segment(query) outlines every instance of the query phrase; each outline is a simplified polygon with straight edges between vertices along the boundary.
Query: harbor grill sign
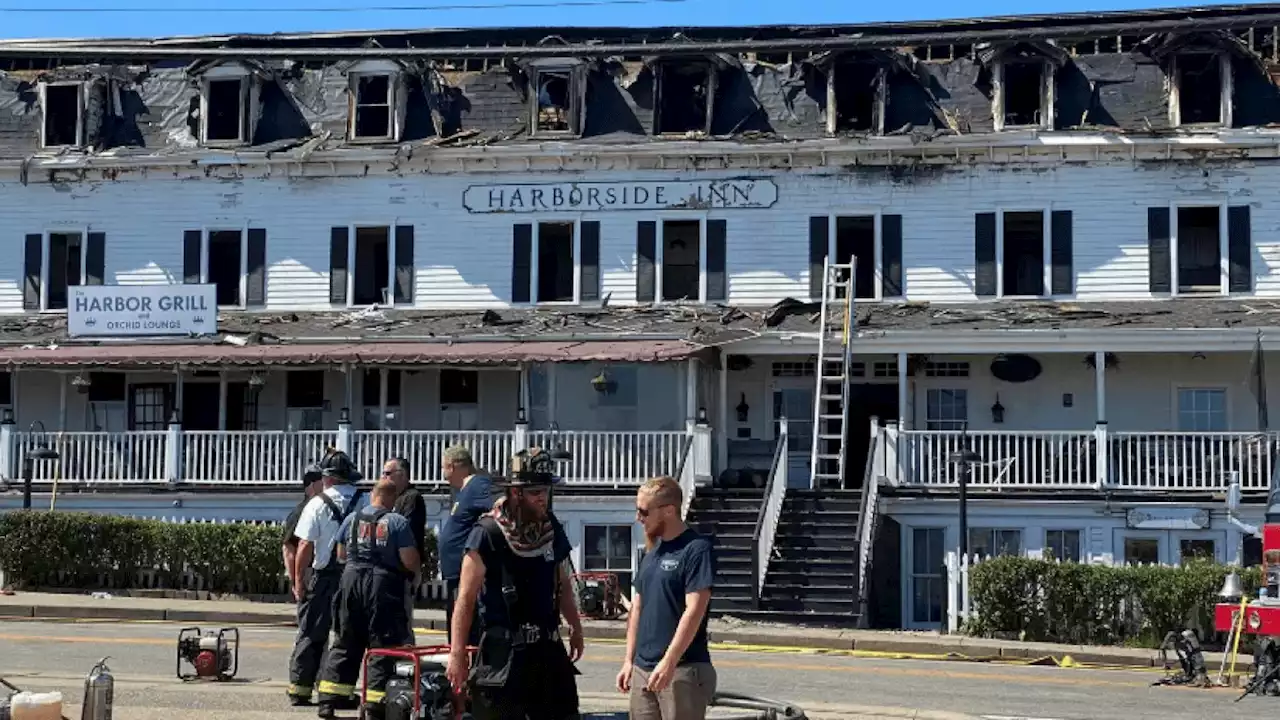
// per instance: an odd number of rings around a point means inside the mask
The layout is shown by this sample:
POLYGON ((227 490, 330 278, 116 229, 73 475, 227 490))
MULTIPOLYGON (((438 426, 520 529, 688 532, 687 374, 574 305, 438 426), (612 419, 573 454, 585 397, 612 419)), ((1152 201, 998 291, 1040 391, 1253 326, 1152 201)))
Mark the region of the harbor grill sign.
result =
POLYGON ((506 184, 469 186, 463 193, 463 206, 472 214, 499 213, 568 212, 578 211, 753 209, 769 208, 776 202, 778 193, 774 181, 767 179, 738 178, 725 180, 653 182, 506 184))
POLYGON ((78 286, 71 288, 68 306, 68 334, 72 337, 191 336, 216 334, 217 319, 216 286, 212 284, 184 284, 180 285, 152 285, 78 286))

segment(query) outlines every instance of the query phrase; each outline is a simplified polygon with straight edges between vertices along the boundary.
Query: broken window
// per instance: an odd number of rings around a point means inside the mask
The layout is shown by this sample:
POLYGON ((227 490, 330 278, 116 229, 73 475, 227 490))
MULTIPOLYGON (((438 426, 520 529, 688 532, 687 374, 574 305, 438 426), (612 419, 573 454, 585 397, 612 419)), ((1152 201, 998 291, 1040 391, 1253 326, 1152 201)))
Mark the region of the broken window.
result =
POLYGON ((354 305, 390 304, 390 227, 360 227, 355 229, 353 300, 354 305))
POLYGON ((1177 214, 1177 283, 1179 292, 1219 292, 1221 288, 1220 208, 1216 207, 1180 207, 1177 214))
POLYGON ((873 63, 861 62, 845 62, 834 67, 829 78, 829 90, 828 101, 834 105, 834 125, 828 125, 831 132, 879 132, 882 98, 882 76, 880 68, 873 63))
POLYGON ((48 237, 47 292, 46 309, 56 310, 67 309, 69 287, 84 285, 85 257, 83 235, 79 233, 50 233, 48 237))
POLYGON ((658 66, 658 79, 656 85, 657 99, 655 103, 655 134, 682 134, 692 132, 710 133, 710 129, 716 80, 715 69, 706 63, 679 64, 667 63, 658 66))
POLYGON ((576 134, 580 132, 580 109, 584 103, 585 80, 579 67, 559 67, 546 69, 534 68, 529 72, 534 91, 531 103, 533 135, 576 134))
POLYGON ((241 292, 241 283, 244 269, 243 265, 244 255, 242 241, 242 232, 238 230, 216 230, 208 233, 207 261, 207 282, 215 285, 218 306, 238 306, 242 303, 241 292))
POLYGON ((662 222, 661 273, 662 301, 686 300, 698 301, 701 296, 701 223, 697 220, 670 220, 662 222))
POLYGON ((206 142, 229 142, 244 141, 246 136, 245 119, 246 114, 245 101, 247 82, 245 78, 234 78, 230 79, 212 79, 207 81, 204 106, 204 129, 206 142))
POLYGON ((1012 61, 1002 63, 1002 96, 1003 108, 1002 123, 1003 127, 1044 126, 1047 117, 1045 92, 1046 84, 1045 74, 1049 71, 1046 63, 1040 60, 1012 61))
POLYGON ((1045 244, 1046 238, 1044 213, 1037 211, 1027 212, 1006 212, 1002 214, 1003 236, 1001 259, 1002 296, 1038 297, 1044 294, 1044 273, 1046 257, 1045 244))
POLYGON ((1223 57, 1213 53, 1190 53, 1177 56, 1175 62, 1177 77, 1177 125, 1216 124, 1222 123, 1224 77, 1222 71, 1223 57))
MULTIPOLYGON (((875 216, 836 217, 833 256, 837 265, 848 265, 856 259, 854 294, 855 299, 874 299, 876 295, 875 279, 876 259, 875 216)), ((836 293, 836 298, 842 298, 846 295, 844 287, 838 287, 836 293)), ((843 276, 847 277, 847 271, 842 271, 843 276)))
POLYGON ((363 138, 384 139, 393 137, 394 84, 392 76, 388 74, 362 74, 354 76, 354 102, 352 123, 353 127, 352 138, 363 138))
POLYGON ((545 222, 537 224, 536 247, 536 302, 573 302, 575 297, 574 223, 564 222, 545 222))
POLYGON ((43 86, 44 98, 43 147, 78 146, 82 144, 83 128, 83 86, 78 83, 73 84, 52 84, 43 86))

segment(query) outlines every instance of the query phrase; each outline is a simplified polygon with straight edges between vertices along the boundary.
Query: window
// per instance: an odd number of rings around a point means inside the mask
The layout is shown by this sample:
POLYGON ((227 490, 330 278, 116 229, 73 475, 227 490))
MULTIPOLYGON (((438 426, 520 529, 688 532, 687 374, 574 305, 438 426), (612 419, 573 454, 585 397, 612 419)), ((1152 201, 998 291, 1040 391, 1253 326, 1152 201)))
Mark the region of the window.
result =
POLYGON ((1080 530, 1066 530, 1057 529, 1045 531, 1044 555, 1046 559, 1052 558, 1064 562, 1078 563, 1082 559, 1080 530))
POLYGON ((722 219, 673 219, 659 221, 642 221, 638 223, 636 278, 636 297, 639 302, 665 302, 680 301, 703 302, 724 302, 728 297, 727 248, 727 221, 722 219))
POLYGON ((201 129, 204 143, 244 142, 248 140, 248 98, 250 82, 247 76, 227 78, 205 78, 202 99, 201 129))
POLYGON ((80 390, 86 392, 87 396, 85 430, 91 432, 122 432, 128 429, 127 416, 128 406, 127 377, 125 373, 109 372, 91 372, 87 376, 79 375, 75 377, 87 379, 89 383, 87 388, 80 386, 80 390))
POLYGON ((45 276, 43 284, 46 289, 44 308, 50 310, 65 310, 67 307, 69 287, 83 285, 86 272, 85 264, 87 257, 83 233, 72 233, 54 232, 47 235, 48 260, 45 270, 45 276))
POLYGON ((1011 58, 1000 62, 997 68, 997 74, 999 89, 997 93, 997 130, 1030 127, 1052 129, 1052 83, 1053 73, 1050 65, 1042 58, 1011 58))
POLYGON ((383 371, 379 369, 365 369, 362 374, 362 398, 364 429, 369 430, 381 430, 400 429, 401 383, 401 371, 397 369, 386 369, 386 413, 381 415, 382 399, 382 379, 383 371))
POLYGON ((654 134, 711 133, 717 73, 715 69, 709 62, 665 62, 656 66, 654 134))
POLYGON ((913 528, 911 539, 912 558, 911 565, 911 617, 913 624, 935 624, 943 621, 943 604, 946 580, 944 560, 944 530, 940 528, 913 528))
POLYGON ((1045 213, 1037 211, 1027 212, 1005 212, 1000 214, 1002 232, 998 238, 1000 264, 1001 296, 1039 297, 1045 295, 1045 280, 1046 240, 1048 233, 1045 227, 1045 213))
POLYGON ((351 122, 351 138, 356 139, 374 139, 389 140, 394 138, 394 124, 396 102, 394 77, 390 74, 357 73, 352 75, 352 86, 353 98, 351 122))
POLYGON ((1177 283, 1179 293, 1204 292, 1220 292, 1222 285, 1221 255, 1220 208, 1216 206, 1203 207, 1179 207, 1177 213, 1177 283))
POLYGON ((325 398, 325 371, 321 370, 309 371, 289 371, 286 375, 286 387, 287 427, 288 431, 318 431, 324 429, 323 414, 327 405, 325 398))
POLYGON ((536 302, 574 302, 576 297, 575 280, 577 274, 575 246, 576 224, 571 222, 544 222, 536 224, 535 245, 536 249, 533 273, 536 278, 536 302))
POLYGON ((942 431, 961 431, 967 421, 967 389, 928 389, 926 395, 926 429, 942 431))
POLYGON ((1125 537, 1124 542, 1124 563, 1130 565, 1154 565, 1159 564, 1159 542, 1158 538, 1142 537, 1125 537))
POLYGON ((584 525, 584 557, 583 570, 590 572, 609 572, 616 575, 620 592, 627 596, 631 596, 633 573, 633 555, 632 525, 584 525))
POLYGON ((584 105, 587 86, 583 67, 577 66, 532 67, 529 74, 533 91, 530 105, 532 134, 534 136, 578 135, 581 131, 581 109, 584 105))
POLYGON ((1021 556, 1022 552, 1022 531, 1018 529, 968 528, 969 553, 981 557, 1021 556))
POLYGON ((1183 563, 1196 560, 1212 562, 1216 560, 1216 545, 1214 540, 1210 538, 1183 538, 1179 540, 1180 560, 1183 563))
POLYGON ((242 300, 241 287, 245 271, 244 263, 246 254, 243 250, 243 235, 240 230, 212 231, 207 235, 207 282, 215 285, 218 306, 231 306, 240 305, 242 300))
POLYGON ((41 85, 43 113, 42 134, 42 147, 49 148, 72 146, 77 147, 84 144, 84 121, 85 85, 81 83, 53 83, 41 85))
POLYGON ((265 304, 266 264, 266 231, 259 228, 210 228, 184 231, 183 266, 184 284, 213 284, 216 289, 216 302, 219 307, 241 307, 265 304))
POLYGON ((1227 392, 1225 388, 1180 388, 1177 390, 1178 426, 1179 432, 1224 432, 1228 431, 1227 402, 1227 392))
MULTIPOLYGON (((839 216, 834 219, 835 230, 830 251, 836 265, 847 265, 855 261, 854 295, 855 299, 878 299, 877 269, 878 247, 875 216, 839 216)), ((846 294, 846 287, 838 287, 835 294, 838 299, 844 298, 846 294)), ((847 278, 847 271, 841 271, 843 281, 847 278)))
POLYGON ((412 225, 357 225, 331 228, 330 257, 330 302, 354 306, 412 304, 416 277, 414 262, 415 244, 415 231, 412 225))
POLYGON ((1215 52, 1191 52, 1177 55, 1173 60, 1174 91, 1170 108, 1174 126, 1231 126, 1231 60, 1227 54, 1215 52))
POLYGON ((688 300, 698 301, 701 296, 701 223, 696 220, 671 220, 662 222, 661 261, 661 271, 662 301, 688 300))
POLYGON ((360 305, 387 304, 389 298, 390 284, 390 229, 386 227, 362 227, 355 230, 353 289, 353 304, 360 305))
POLYGON ((471 370, 441 369, 439 375, 440 430, 477 430, 479 425, 479 372, 471 370))
POLYGON ((886 89, 883 70, 873 62, 845 61, 833 66, 828 76, 828 103, 833 103, 834 109, 828 111, 828 131, 833 133, 842 132, 883 132, 883 113, 886 89))

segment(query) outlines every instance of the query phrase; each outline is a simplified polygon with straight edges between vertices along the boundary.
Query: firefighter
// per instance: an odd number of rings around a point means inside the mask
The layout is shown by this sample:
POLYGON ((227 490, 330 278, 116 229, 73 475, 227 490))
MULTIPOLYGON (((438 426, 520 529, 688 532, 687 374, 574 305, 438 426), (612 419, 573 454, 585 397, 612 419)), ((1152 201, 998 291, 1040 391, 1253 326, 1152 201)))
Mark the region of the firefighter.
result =
POLYGON ((332 624, 332 601, 337 589, 342 569, 332 552, 338 530, 348 514, 367 503, 367 497, 353 485, 361 478, 348 456, 343 452, 331 449, 317 465, 324 480, 325 489, 309 500, 297 522, 295 534, 299 540, 294 559, 293 594, 298 604, 298 631, 290 663, 290 684, 287 691, 291 704, 298 706, 309 705, 332 624))
POLYGON ((470 688, 473 720, 570 720, 580 717, 575 662, 583 656, 582 624, 564 563, 571 550, 564 529, 548 508, 553 477, 551 456, 534 447, 514 456, 509 479, 494 482, 504 491, 491 512, 481 518, 467 540, 461 569, 459 595, 452 621, 448 677, 459 696, 470 688), (482 630, 474 665, 468 662, 467 642, 477 599, 482 630), (561 614, 570 626, 570 653, 566 651, 559 631, 561 614))
MULTIPOLYGON (((420 567, 420 555, 408 519, 392 510, 399 492, 394 480, 382 479, 374 488, 370 505, 346 518, 337 536, 336 553, 345 566, 334 602, 334 639, 322 672, 319 687, 319 718, 333 718, 335 709, 352 706, 356 701, 356 683, 366 648, 412 646, 413 638, 404 595, 420 567)), ((381 658, 370 661, 366 681, 366 713, 376 718, 381 718, 386 681, 392 676, 394 658, 381 658)))

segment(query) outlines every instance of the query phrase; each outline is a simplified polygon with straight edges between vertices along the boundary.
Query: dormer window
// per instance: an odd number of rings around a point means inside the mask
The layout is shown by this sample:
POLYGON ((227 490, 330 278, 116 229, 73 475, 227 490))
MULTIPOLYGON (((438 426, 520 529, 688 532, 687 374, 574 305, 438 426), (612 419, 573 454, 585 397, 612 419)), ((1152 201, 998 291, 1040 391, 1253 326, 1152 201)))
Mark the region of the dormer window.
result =
POLYGON ((354 128, 353 137, 365 139, 390 139, 392 135, 393 84, 391 76, 386 74, 358 75, 354 80, 355 95, 353 124, 354 128))
POLYGON ((41 144, 43 148, 78 147, 84 146, 85 84, 81 82, 52 82, 40 84, 40 98, 43 114, 41 144))
POLYGON ((210 67, 200 73, 200 107, 199 130, 201 143, 208 145, 237 145, 251 142, 255 117, 253 100, 256 90, 251 72, 242 65, 232 63, 210 67))
POLYGON ((711 133, 718 74, 715 65, 708 61, 666 61, 656 65, 654 135, 668 134, 711 133))
POLYGON ((1033 128, 1049 130, 1053 128, 1053 87, 1054 67, 1044 59, 1037 57, 1010 57, 1000 61, 995 67, 996 85, 996 130, 1033 128))
POLYGON ((1170 106, 1171 124, 1176 127, 1199 126, 1206 127, 1231 126, 1232 73, 1230 56, 1226 52, 1205 51, 1201 52, 1182 52, 1172 58, 1171 75, 1173 80, 1170 106))
POLYGON ((887 84, 885 70, 878 64, 871 61, 850 59, 833 63, 827 70, 827 129, 829 133, 854 132, 882 134, 887 94, 887 84))
POLYGON ((577 62, 533 62, 527 70, 531 90, 529 107, 531 135, 537 137, 573 136, 581 135, 582 119, 586 88, 585 67, 577 62))

